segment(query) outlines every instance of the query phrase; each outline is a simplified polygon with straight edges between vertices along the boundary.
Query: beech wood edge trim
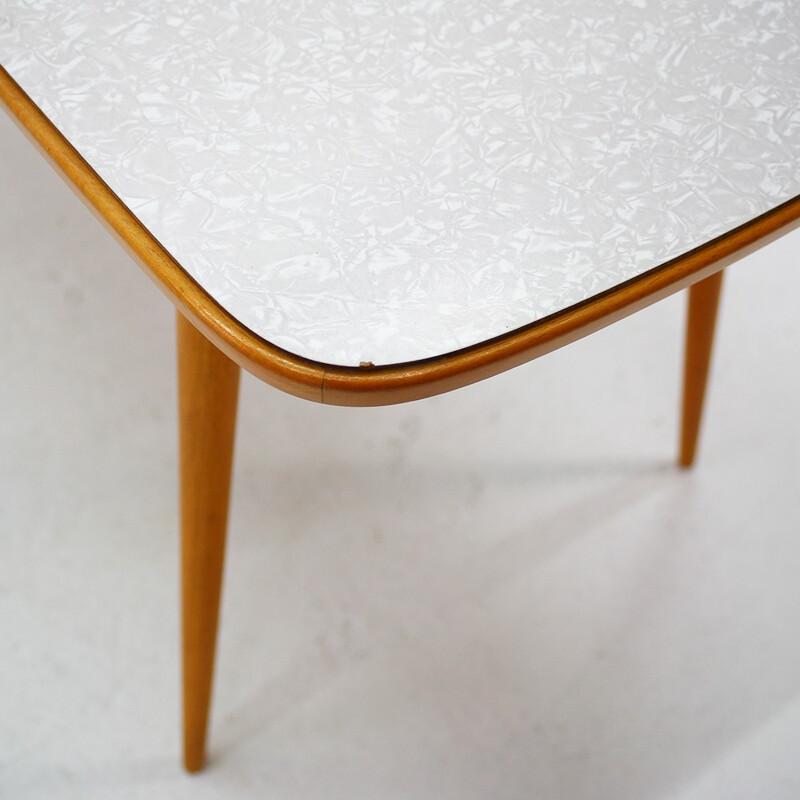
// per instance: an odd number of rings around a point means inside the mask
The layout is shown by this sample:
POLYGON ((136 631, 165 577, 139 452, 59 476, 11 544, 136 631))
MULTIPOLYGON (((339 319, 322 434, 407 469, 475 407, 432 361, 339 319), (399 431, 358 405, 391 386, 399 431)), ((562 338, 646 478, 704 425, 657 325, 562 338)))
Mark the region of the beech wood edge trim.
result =
POLYGON ((696 249, 589 300, 527 326, 463 350, 422 361, 371 368, 333 366, 298 357, 266 341, 245 327, 210 297, 172 257, 97 174, 0 65, 0 96, 14 118, 44 153, 53 166, 183 314, 226 355, 260 379, 288 393, 314 401, 347 406, 379 406, 417 400, 459 388, 497 374, 564 346, 713 274, 800 224, 800 195, 696 249))

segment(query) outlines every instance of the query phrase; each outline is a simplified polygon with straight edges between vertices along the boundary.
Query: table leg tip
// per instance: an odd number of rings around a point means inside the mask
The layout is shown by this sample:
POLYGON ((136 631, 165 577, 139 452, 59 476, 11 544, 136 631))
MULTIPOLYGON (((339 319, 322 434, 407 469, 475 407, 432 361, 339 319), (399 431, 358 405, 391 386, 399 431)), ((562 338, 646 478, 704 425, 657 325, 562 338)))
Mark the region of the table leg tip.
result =
POLYGON ((184 753, 184 767, 187 773, 197 773, 203 770, 205 763, 205 756, 203 752, 187 752, 184 753))

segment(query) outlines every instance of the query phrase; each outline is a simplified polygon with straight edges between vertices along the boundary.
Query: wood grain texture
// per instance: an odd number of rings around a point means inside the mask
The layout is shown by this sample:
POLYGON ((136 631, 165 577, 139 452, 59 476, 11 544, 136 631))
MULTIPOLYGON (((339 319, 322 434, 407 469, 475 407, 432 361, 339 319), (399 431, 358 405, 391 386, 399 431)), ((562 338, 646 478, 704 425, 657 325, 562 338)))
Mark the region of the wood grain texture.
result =
POLYGON ((225 545, 240 369, 178 312, 177 323, 180 440, 180 480, 182 593, 184 760, 187 771, 197 771, 203 767, 213 674, 225 545))
POLYGON ((721 271, 693 285, 689 290, 684 367, 681 433, 679 464, 685 468, 692 466, 695 459, 710 367, 723 273, 721 271))
POLYGON ((319 402, 355 406, 386 405, 414 400, 449 391, 485 379, 563 346, 712 275, 763 244, 800 224, 800 196, 791 200, 744 225, 696 249, 584 303, 497 338, 451 354, 417 362, 379 367, 337 367, 299 358, 261 339, 228 314, 183 270, 89 166, 4 70, 0 69, 0 96, 27 133, 38 143, 55 166, 174 303, 227 356, 264 381, 294 395, 319 402))

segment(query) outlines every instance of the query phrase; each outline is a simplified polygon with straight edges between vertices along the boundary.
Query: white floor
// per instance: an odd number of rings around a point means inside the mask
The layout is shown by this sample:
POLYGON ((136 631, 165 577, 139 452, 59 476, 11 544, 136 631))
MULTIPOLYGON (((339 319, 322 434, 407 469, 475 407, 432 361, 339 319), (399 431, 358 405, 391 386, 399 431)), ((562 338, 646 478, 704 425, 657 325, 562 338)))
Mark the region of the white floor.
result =
POLYGON ((0 131, 0 798, 149 798, 455 799, 794 798, 800 797, 800 315, 799 231, 729 270, 700 463, 690 474, 673 467, 684 302, 679 296, 540 361, 458 393, 400 407, 370 410, 329 409, 287 397, 247 376, 244 381, 209 768, 190 778, 179 767, 179 720, 174 345, 171 307, 4 117, 0 131))

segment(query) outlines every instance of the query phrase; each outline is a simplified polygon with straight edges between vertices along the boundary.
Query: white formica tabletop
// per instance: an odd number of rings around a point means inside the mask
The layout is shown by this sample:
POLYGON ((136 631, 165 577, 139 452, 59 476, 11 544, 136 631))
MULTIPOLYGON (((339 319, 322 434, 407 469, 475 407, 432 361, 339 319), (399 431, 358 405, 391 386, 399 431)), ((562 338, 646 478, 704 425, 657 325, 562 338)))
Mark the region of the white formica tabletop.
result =
POLYGON ((498 336, 593 297, 800 195, 800 3, 795 0, 460 0, 202 0, 7 0, 0 9, 0 63, 145 226, 213 298, 260 337, 297 355, 334 365, 401 363, 443 354, 498 336))

